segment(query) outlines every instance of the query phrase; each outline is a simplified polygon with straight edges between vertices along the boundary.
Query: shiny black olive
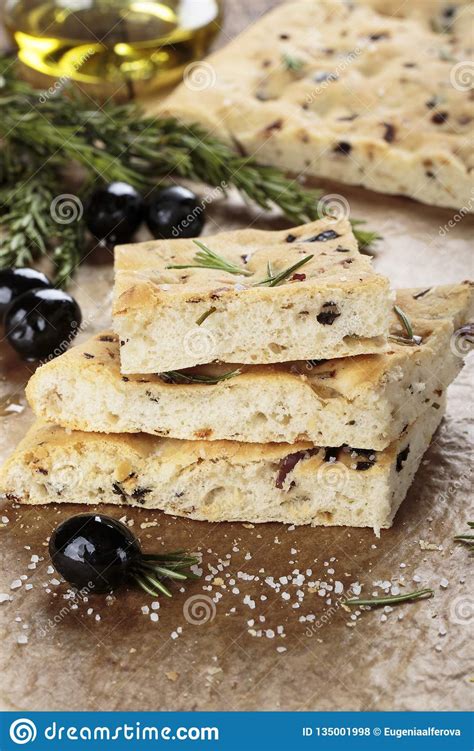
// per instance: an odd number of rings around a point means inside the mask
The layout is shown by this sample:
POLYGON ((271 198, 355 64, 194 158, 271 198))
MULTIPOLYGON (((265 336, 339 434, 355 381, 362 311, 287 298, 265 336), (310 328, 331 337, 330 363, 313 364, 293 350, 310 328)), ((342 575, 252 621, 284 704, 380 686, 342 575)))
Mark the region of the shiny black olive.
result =
POLYGON ((82 318, 80 308, 76 301, 66 292, 56 289, 36 289, 24 293, 14 300, 7 309, 4 317, 6 336, 10 344, 20 355, 23 359, 31 361, 44 359, 62 354, 76 335, 79 329, 82 318))
POLYGON ((70 583, 81 589, 86 587, 94 593, 107 592, 120 586, 124 581, 131 564, 141 553, 139 544, 129 528, 113 518, 101 515, 82 514, 69 518, 58 527, 50 538, 49 550, 52 561, 58 572, 70 583))
POLYGON ((143 219, 143 200, 139 193, 129 184, 122 182, 115 182, 93 192, 86 207, 85 214, 85 222, 90 232, 99 240, 111 247, 117 244, 130 242, 143 219))
POLYGON ((49 288, 53 286, 50 280, 41 272, 36 269, 27 267, 23 268, 8 268, 0 269, 0 322, 2 322, 6 310, 13 300, 29 290, 41 288, 49 288))
POLYGON ((143 554, 138 541, 129 528, 116 519, 100 514, 81 514, 65 520, 52 534, 49 544, 49 552, 55 568, 65 580, 80 590, 87 589, 91 594, 108 592, 121 586, 127 579, 133 581, 149 594, 156 597, 160 592, 171 597, 171 591, 163 584, 163 579, 183 580, 197 578, 189 571, 189 567, 198 563, 198 559, 181 551, 158 554, 143 554))
POLYGON ((205 220, 205 213, 203 204, 193 192, 182 186, 171 186, 160 191, 150 200, 146 212, 146 221, 149 228, 154 237, 162 239, 191 238, 199 236, 203 228, 205 220))

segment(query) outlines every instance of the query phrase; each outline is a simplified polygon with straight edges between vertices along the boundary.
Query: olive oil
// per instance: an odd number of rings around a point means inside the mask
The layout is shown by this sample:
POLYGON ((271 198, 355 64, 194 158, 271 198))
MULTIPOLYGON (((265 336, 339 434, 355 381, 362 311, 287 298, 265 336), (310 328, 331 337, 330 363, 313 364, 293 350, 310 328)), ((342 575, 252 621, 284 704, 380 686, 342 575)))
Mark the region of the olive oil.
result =
POLYGON ((219 28, 221 3, 216 0, 6 0, 6 21, 7 27, 18 47, 19 59, 28 69, 55 79, 76 81, 83 86, 91 86, 105 96, 123 95, 124 89, 130 97, 158 86, 166 86, 178 80, 189 63, 203 57, 219 28))

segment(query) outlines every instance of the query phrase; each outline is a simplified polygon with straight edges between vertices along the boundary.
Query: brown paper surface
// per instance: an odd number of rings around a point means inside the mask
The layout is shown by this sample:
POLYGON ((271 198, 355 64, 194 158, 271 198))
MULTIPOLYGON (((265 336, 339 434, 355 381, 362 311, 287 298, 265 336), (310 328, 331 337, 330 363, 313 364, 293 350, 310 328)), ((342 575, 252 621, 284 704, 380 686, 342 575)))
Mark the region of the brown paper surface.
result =
MULTIPOLYGON (((146 551, 182 547, 203 552, 203 577, 169 600, 161 597, 159 610, 142 613, 142 606, 151 606, 151 598, 135 589, 119 591, 110 602, 99 596, 75 603, 64 598, 68 587, 48 571, 47 538, 61 520, 85 507, 14 507, 8 503, 2 509, 0 589, 13 599, 0 604, 0 634, 2 661, 0 709, 150 710, 343 710, 468 710, 472 675, 469 671, 468 640, 472 633, 472 595, 468 584, 471 563, 467 549, 453 541, 453 535, 466 531, 472 501, 468 431, 472 421, 472 361, 449 390, 447 415, 391 528, 377 539, 371 530, 340 528, 295 528, 279 525, 212 524, 176 519, 145 510, 104 507, 100 510, 132 521, 146 551), (314 582, 351 584, 358 581, 370 597, 376 581, 398 580, 401 592, 431 586, 436 594, 431 600, 400 605, 387 614, 381 609, 356 615, 341 608, 340 597, 314 582), (20 576, 27 576, 20 588, 9 588, 20 576), (32 554, 44 558, 29 570, 32 554), (283 577, 279 592, 273 584, 283 577), (26 634, 27 643, 17 643, 26 634)), ((472 276, 472 218, 453 219, 453 212, 423 206, 406 199, 379 196, 362 190, 326 185, 326 192, 341 193, 349 200, 353 217, 362 217, 383 235, 375 260, 376 269, 390 277, 394 287, 457 282, 472 276)), ((23 388, 31 372, 2 342, 0 346, 0 461, 11 452, 33 419, 25 403, 23 388)), ((79 301, 88 324, 83 338, 108 325, 112 276, 111 264, 84 265, 71 291, 79 301)), ((285 226, 280 219, 257 216, 234 197, 212 204, 205 233, 250 225, 266 228, 285 226)), ((225 35, 243 26, 243 12, 253 15, 271 3, 242 4, 242 13, 228 15, 225 35)))

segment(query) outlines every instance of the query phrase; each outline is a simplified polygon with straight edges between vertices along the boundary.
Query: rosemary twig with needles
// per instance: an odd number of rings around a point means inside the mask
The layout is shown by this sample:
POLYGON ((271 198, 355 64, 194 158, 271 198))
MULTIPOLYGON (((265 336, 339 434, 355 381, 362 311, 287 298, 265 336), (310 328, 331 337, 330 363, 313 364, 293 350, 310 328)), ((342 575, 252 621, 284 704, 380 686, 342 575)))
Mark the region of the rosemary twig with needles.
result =
POLYGON ((201 384, 214 385, 222 381, 228 380, 240 374, 241 370, 236 368, 235 370, 227 372, 221 375, 210 376, 195 374, 185 373, 181 371, 169 371, 158 374, 160 377, 168 383, 181 384, 201 384))
MULTIPOLYGON (((459 542, 467 546, 470 550, 472 555, 474 552, 474 534, 468 533, 464 533, 455 536, 453 541, 459 542)), ((467 522, 468 526, 470 530, 474 530, 474 522, 467 522)))
POLYGON ((300 59, 288 54, 283 54, 281 60, 282 58, 282 63, 285 69, 292 72, 298 72, 305 66, 304 60, 300 59))
MULTIPOLYGON (((252 276, 254 272, 235 265, 209 248, 203 243, 197 240, 192 240, 200 249, 195 255, 192 263, 187 264, 169 265, 165 267, 169 269, 203 268, 223 271, 235 275, 252 276)), ((308 255, 293 265, 278 273, 274 273, 270 261, 267 265, 267 277, 259 282, 255 282, 250 286, 263 286, 267 285, 271 287, 277 286, 287 279, 290 275, 313 258, 313 255, 308 255)), ((205 319, 197 319, 198 326, 205 319)), ((209 311, 206 316, 210 315, 209 311)))
POLYGON ((253 272, 242 268, 232 263, 213 251, 203 243, 197 240, 193 240, 194 244, 200 249, 194 256, 193 263, 176 265, 167 265, 167 269, 208 268, 209 269, 220 270, 230 274, 236 275, 251 276, 253 272))
POLYGON ((428 588, 404 594, 367 599, 363 598, 354 598, 344 600, 343 604, 350 606, 369 606, 373 607, 378 606, 392 605, 407 602, 430 598, 434 595, 434 591, 428 588))
POLYGON ((411 323, 408 317, 398 305, 395 305, 393 309, 403 326, 406 332, 406 336, 389 335, 389 340, 401 344, 416 346, 421 344, 422 338, 414 334, 411 323))
POLYGON ((142 555, 136 565, 131 568, 130 575, 142 589, 152 596, 157 596, 161 593, 169 597, 173 595, 163 582, 163 579, 170 579, 181 581, 192 579, 198 579, 199 577, 190 571, 190 567, 199 563, 199 558, 187 554, 183 551, 176 551, 176 552, 160 555, 142 555))
POLYGON ((287 279, 294 272, 309 261, 315 256, 309 255, 300 260, 296 263, 290 267, 277 274, 275 274, 269 267, 268 271, 270 272, 267 278, 259 282, 255 283, 255 286, 263 286, 268 285, 269 287, 273 287, 277 286, 287 279))
MULTIPOLYGON (((37 199, 33 186, 46 172, 54 178, 49 187, 51 199, 65 192, 65 174, 72 164, 80 165, 84 179, 82 195, 96 182, 125 181, 140 190, 150 189, 172 175, 198 180, 222 190, 233 187, 265 211, 278 206, 289 221, 300 224, 320 218, 317 204, 322 192, 305 188, 276 168, 260 164, 252 157, 238 153, 197 124, 185 125, 172 118, 147 117, 133 104, 120 105, 110 102, 97 109, 91 107, 90 99, 69 91, 45 96, 17 77, 13 59, 0 57, 0 212, 2 223, 0 266, 19 265, 52 253, 57 269, 57 276, 67 279, 81 259, 80 220, 74 223, 76 241, 72 241, 74 231, 71 225, 55 225, 53 234, 38 222, 37 199), (18 215, 22 215, 23 223, 18 223, 18 215), (14 234, 14 243, 7 238, 14 234)), ((379 237, 360 228, 360 220, 353 220, 353 227, 361 249, 366 248, 379 237)), ((46 220, 49 215, 48 199, 41 214, 46 220)))

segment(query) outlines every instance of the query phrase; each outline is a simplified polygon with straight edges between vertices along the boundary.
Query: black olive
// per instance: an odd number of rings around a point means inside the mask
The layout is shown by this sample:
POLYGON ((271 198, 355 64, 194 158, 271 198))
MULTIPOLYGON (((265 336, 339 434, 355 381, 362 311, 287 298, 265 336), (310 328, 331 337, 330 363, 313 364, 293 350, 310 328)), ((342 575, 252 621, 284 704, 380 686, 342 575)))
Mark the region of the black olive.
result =
POLYGON ((203 229, 205 217, 204 207, 193 192, 182 186, 171 186, 158 192, 149 203, 146 212, 146 222, 154 237, 162 239, 187 238, 197 237, 203 229))
POLYGON ((56 529, 50 539, 49 550, 52 561, 58 572, 70 583, 79 588, 87 587, 98 593, 110 591, 123 583, 126 573, 133 562, 141 553, 139 544, 129 528, 115 519, 100 515, 83 514, 69 518, 56 529))
POLYGON ((344 155, 348 155, 351 151, 352 147, 350 143, 345 141, 340 141, 334 148, 334 152, 339 153, 344 155))
POLYGON ((114 518, 99 514, 80 514, 70 518, 58 526, 50 538, 49 551, 53 564, 59 573, 65 580, 79 589, 88 589, 91 594, 108 592, 121 586, 129 579, 134 581, 153 597, 161 592, 171 597, 171 593, 161 579, 175 579, 180 581, 195 577, 188 569, 199 560, 180 551, 154 555, 143 554, 139 542, 128 527, 114 518))
POLYGON ((5 330, 8 341, 23 359, 33 361, 59 355, 65 350, 78 332, 82 318, 80 308, 76 301, 66 292, 56 289, 36 289, 23 293, 11 303, 5 314, 5 330))
POLYGON ((333 302, 330 301, 323 304, 321 311, 317 316, 317 320, 320 324, 327 325, 332 325, 334 322, 341 314, 337 305, 333 302))
POLYGON ((50 280, 41 272, 35 269, 26 267, 24 268, 10 268, 0 269, 0 322, 2 321, 6 310, 13 300, 29 290, 41 288, 49 288, 53 286, 50 280))
POLYGON ((119 243, 129 243, 143 220, 144 205, 142 197, 132 186, 122 182, 115 182, 93 192, 86 207, 85 214, 85 222, 90 232, 99 240, 111 247, 119 243))
POLYGON ((407 447, 399 452, 396 459, 396 471, 399 472, 401 471, 403 467, 406 460, 407 460, 410 449, 409 444, 407 447))
POLYGON ((305 240, 305 242, 326 242, 333 239, 336 239, 341 236, 333 230, 326 230, 312 237, 305 240))
POLYGON ((446 112, 437 111, 439 112, 435 112, 432 116, 431 119, 434 124, 443 124, 448 120, 449 114, 446 112))

